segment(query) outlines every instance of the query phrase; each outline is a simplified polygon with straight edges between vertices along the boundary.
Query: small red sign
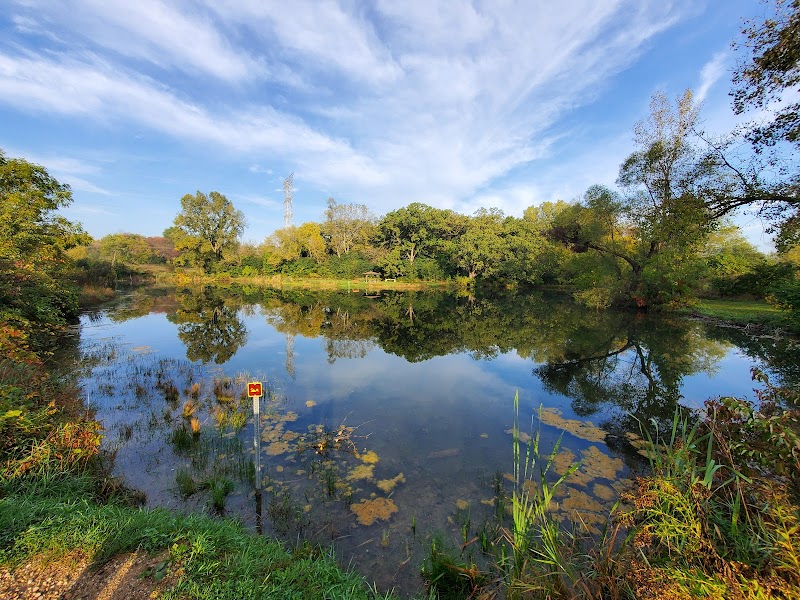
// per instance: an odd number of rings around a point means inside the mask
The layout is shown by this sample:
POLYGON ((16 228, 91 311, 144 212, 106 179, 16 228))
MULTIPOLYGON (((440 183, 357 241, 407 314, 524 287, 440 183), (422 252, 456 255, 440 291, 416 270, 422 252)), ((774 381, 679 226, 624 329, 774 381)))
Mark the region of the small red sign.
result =
POLYGON ((253 397, 259 397, 263 396, 262 382, 248 382, 248 396, 252 398, 253 397))

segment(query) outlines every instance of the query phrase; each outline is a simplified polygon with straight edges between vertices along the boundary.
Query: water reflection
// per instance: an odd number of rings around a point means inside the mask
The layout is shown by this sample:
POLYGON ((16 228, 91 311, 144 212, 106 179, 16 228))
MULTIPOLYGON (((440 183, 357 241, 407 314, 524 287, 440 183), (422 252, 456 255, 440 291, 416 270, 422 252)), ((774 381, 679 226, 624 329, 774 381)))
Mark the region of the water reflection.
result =
POLYGON ((553 471, 563 474, 574 460, 583 459, 583 467, 568 481, 559 500, 561 510, 593 514, 584 521, 595 525, 626 483, 635 453, 622 454, 629 417, 667 419, 689 384, 705 398, 720 393, 745 394, 751 387, 746 368, 730 367, 730 360, 776 367, 784 378, 794 373, 780 340, 758 341, 697 322, 650 315, 588 311, 557 295, 511 293, 492 298, 465 294, 385 292, 374 298, 359 293, 264 289, 232 286, 142 295, 144 310, 133 300, 83 331, 87 344, 110 334, 128 348, 107 371, 96 370, 86 383, 117 453, 117 469, 133 486, 146 491, 151 504, 202 510, 227 478, 237 487, 222 500, 226 510, 257 530, 334 544, 345 561, 352 559, 383 588, 397 587, 411 592, 429 531, 476 535, 487 519, 504 519, 503 490, 511 465, 512 398, 519 390, 521 423, 541 414, 543 453, 549 453, 562 430, 567 431, 553 471), (244 373, 265 374, 279 404, 265 403, 258 423, 243 392, 244 373), (185 498, 178 493, 181 469, 185 498), (188 494, 194 484, 203 490, 188 494))
POLYGON ((205 363, 213 362, 219 364, 229 361, 246 341, 247 331, 238 314, 242 305, 241 298, 227 296, 224 289, 206 287, 199 291, 181 289, 175 296, 178 303, 177 310, 168 317, 170 321, 178 325, 178 336, 185 345, 187 358, 205 363))

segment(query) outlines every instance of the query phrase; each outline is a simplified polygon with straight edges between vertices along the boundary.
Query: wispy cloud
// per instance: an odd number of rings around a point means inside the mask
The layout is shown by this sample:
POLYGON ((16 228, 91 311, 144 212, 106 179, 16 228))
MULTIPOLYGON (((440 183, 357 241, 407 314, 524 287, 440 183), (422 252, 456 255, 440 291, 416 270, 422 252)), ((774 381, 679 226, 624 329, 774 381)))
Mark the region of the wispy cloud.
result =
POLYGON ((163 68, 172 68, 210 75, 226 81, 238 81, 250 78, 262 71, 263 67, 245 51, 234 47, 216 27, 209 16, 188 2, 178 6, 157 0, 143 0, 118 2, 103 0, 65 0, 55 3, 44 0, 26 0, 20 4, 30 12, 26 15, 16 17, 19 23, 32 30, 37 19, 41 19, 45 28, 67 28, 71 38, 94 46, 111 50, 123 56, 148 62, 163 68))
MULTIPOLYGON (((673 25, 692 5, 686 0, 667 3, 654 0, 579 0, 557 3, 479 1, 456 4, 431 0, 365 3, 300 0, 291 4, 265 0, 177 3, 153 1, 127 2, 24 0, 17 26, 31 31, 37 22, 76 42, 33 51, 0 51, 0 101, 21 111, 64 115, 113 128, 146 128, 189 145, 199 142, 240 160, 257 174, 261 164, 292 165, 298 178, 351 199, 368 202, 379 213, 416 199, 449 207, 469 207, 488 196, 487 188, 508 174, 549 157, 559 121, 600 94, 609 79, 633 62, 651 38, 673 25)), ((506 209, 546 196, 543 185, 507 183, 506 209)), ((710 66, 705 78, 713 84, 714 71, 710 66)))
POLYGON ((729 54, 726 50, 715 54, 710 61, 705 64, 700 73, 700 81, 696 89, 695 97, 698 102, 702 102, 707 96, 709 91, 712 87, 722 76, 726 74, 729 58, 729 54))

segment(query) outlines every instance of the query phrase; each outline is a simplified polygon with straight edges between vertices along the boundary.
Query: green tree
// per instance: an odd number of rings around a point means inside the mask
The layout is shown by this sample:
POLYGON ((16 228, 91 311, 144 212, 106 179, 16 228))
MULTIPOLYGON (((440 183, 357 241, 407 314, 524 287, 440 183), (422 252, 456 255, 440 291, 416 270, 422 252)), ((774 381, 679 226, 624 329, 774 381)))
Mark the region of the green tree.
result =
POLYGON ((323 237, 327 240, 331 250, 338 258, 352 250, 362 247, 367 244, 374 233, 375 225, 375 217, 364 204, 338 204, 333 197, 327 200, 327 208, 324 215, 326 219, 321 228, 323 237))
POLYGON ((465 217, 450 210, 439 209, 420 203, 412 203, 406 207, 387 213, 379 222, 376 234, 376 242, 388 251, 386 259, 398 271, 407 271, 400 265, 400 261, 407 261, 409 271, 413 269, 414 261, 420 256, 437 259, 446 262, 454 248, 454 241, 458 239, 465 230, 465 217))
POLYGON ((459 239, 455 253, 456 264, 471 279, 475 279, 478 274, 488 276, 499 270, 501 264, 508 256, 508 245, 504 235, 504 214, 498 209, 479 209, 472 218, 466 221, 466 229, 459 239))
POLYGON ((737 44, 739 48, 743 46, 750 51, 749 59, 739 65, 733 76, 734 89, 731 93, 735 113, 741 114, 750 109, 767 110, 774 116, 765 123, 753 126, 748 133, 748 137, 757 147, 770 146, 781 140, 786 140, 800 146, 800 102, 796 98, 796 93, 800 88, 800 0, 774 0, 774 13, 762 22, 751 22, 742 30, 746 42, 737 44), (794 90, 794 96, 785 93, 794 90))
POLYGON ((72 247, 88 244, 91 239, 80 226, 59 215, 57 211, 73 202, 69 185, 61 184, 42 167, 20 158, 8 158, 0 151, 0 311, 6 319, 12 315, 42 324, 60 324, 66 318, 74 315, 77 309, 77 294, 65 278, 68 259, 65 252, 72 247))
POLYGON ((618 182, 627 192, 623 197, 599 186, 589 188, 582 203, 560 214, 560 224, 553 229, 553 234, 579 252, 592 251, 608 258, 620 285, 611 294, 617 301, 632 302, 641 307, 678 300, 690 290, 692 264, 705 237, 715 224, 699 191, 699 185, 713 176, 718 166, 699 161, 691 137, 698 113, 688 89, 673 108, 663 93, 652 96, 650 117, 634 126, 634 138, 638 149, 627 158, 621 167, 618 182))
POLYGON ((127 233, 121 233, 117 234, 110 234, 100 239, 99 244, 100 258, 110 261, 112 266, 119 262, 127 264, 145 264, 154 260, 154 253, 152 248, 145 237, 139 234, 127 233))
POLYGON ((174 220, 175 229, 170 232, 176 248, 181 254, 180 258, 184 263, 203 267, 206 272, 211 272, 213 265, 221 260, 225 252, 235 249, 238 245, 238 239, 244 229, 245 223, 244 217, 222 193, 212 191, 208 196, 199 191, 195 194, 186 194, 181 200, 181 211, 174 220))
POLYGON ((225 363, 233 357, 240 347, 246 343, 247 335, 246 326, 239 317, 238 313, 242 301, 232 295, 226 298, 211 288, 206 286, 201 293, 185 290, 176 295, 179 305, 175 313, 168 317, 170 321, 178 325, 178 337, 186 346, 187 358, 193 361, 199 360, 205 363, 213 362, 217 364, 225 363))

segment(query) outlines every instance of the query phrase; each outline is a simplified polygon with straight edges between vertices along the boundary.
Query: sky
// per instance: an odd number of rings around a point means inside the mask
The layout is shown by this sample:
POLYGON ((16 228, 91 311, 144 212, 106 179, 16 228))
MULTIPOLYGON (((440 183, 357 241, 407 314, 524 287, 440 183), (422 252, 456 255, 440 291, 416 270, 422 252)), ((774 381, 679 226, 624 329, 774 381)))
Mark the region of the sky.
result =
MULTIPOLYGON (((633 149, 632 126, 647 116, 650 97, 659 90, 674 98, 690 87, 703 103, 701 118, 707 131, 723 133, 739 121, 730 108, 731 73, 742 56, 731 48, 745 21, 766 14, 759 0, 463 0, 279 1, 249 0, 163 2, 158 0, 0 0, 0 150, 36 163, 73 189, 73 203, 63 212, 97 238, 126 231, 155 237, 172 224, 184 194, 216 190, 226 195, 247 219, 244 241, 259 243, 284 223, 283 179, 293 172, 293 222, 322 221, 327 198, 367 205, 377 217, 415 201, 472 215, 479 207, 496 207, 514 216, 543 201, 576 200, 592 183, 614 186, 620 164, 633 149)), ((760 220, 745 215, 737 218, 751 241, 768 250, 769 239, 760 220)))

